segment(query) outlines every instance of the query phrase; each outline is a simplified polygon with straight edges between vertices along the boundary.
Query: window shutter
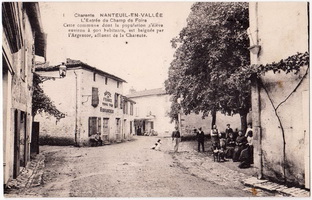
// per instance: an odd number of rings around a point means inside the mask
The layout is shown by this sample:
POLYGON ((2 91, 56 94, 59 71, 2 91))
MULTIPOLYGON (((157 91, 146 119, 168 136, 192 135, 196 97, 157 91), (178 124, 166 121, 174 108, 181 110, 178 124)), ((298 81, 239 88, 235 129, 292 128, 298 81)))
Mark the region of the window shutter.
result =
POLYGON ((123 96, 120 96, 120 109, 123 109, 123 96))
POLYGON ((117 108, 118 106, 118 95, 119 94, 115 93, 114 103, 114 107, 117 108))
POLYGON ((98 125, 97 123, 98 126, 97 131, 101 136, 101 118, 99 116, 98 121, 98 125))
POLYGON ((93 107, 97 107, 99 103, 99 101, 98 88, 92 87, 92 100, 91 104, 93 107))
POLYGON ((2 18, 3 30, 7 38, 9 46, 13 54, 20 50, 23 45, 22 25, 18 17, 23 13, 20 13, 20 6, 18 2, 3 2, 2 5, 2 18))

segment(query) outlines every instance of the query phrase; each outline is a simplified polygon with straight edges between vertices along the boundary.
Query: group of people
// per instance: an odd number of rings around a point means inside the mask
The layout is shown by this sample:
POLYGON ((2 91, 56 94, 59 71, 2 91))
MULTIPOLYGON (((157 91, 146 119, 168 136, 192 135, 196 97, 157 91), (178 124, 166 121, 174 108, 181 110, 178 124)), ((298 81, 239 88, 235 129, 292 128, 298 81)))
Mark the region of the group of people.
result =
MULTIPOLYGON (((210 133, 212 145, 212 150, 214 154, 218 154, 219 158, 223 159, 228 158, 233 159, 234 162, 241 162, 239 165, 240 168, 246 168, 250 167, 250 164, 253 164, 253 132, 251 123, 249 123, 246 132, 244 133, 240 130, 233 131, 233 130, 228 123, 225 132, 220 132, 215 124, 213 126, 210 133)), ((202 146, 203 153, 205 151, 204 142, 204 133, 200 127, 198 130, 194 128, 194 132, 197 136, 198 146, 199 153, 202 146)))

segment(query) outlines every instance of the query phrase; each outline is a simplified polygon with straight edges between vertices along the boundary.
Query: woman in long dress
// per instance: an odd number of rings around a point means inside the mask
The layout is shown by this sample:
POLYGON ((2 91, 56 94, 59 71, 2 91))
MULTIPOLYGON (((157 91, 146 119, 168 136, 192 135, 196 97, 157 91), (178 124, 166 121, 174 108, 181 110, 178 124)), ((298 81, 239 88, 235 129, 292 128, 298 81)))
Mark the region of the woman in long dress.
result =
POLYGON ((218 130, 216 125, 213 125, 213 128, 211 130, 211 135, 212 147, 215 148, 219 148, 219 140, 220 134, 218 130))
POLYGON ((237 138, 236 139, 236 144, 233 155, 233 160, 234 162, 238 162, 239 160, 240 155, 242 151, 242 150, 246 148, 247 138, 246 140, 245 134, 244 136, 241 130, 237 133, 239 134, 237 138))
POLYGON ((232 158, 234 153, 235 143, 235 141, 233 133, 229 133, 228 136, 228 137, 226 141, 226 158, 232 158))

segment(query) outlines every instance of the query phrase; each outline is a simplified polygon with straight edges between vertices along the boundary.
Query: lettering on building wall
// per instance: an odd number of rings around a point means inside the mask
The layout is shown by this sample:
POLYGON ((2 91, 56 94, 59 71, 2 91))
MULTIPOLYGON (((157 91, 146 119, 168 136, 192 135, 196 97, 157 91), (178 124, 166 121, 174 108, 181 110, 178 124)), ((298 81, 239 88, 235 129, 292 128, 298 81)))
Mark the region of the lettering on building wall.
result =
POLYGON ((105 106, 113 107, 111 95, 112 94, 108 91, 107 90, 104 94, 102 105, 105 106))
POLYGON ((114 113, 114 110, 110 109, 107 109, 100 107, 100 112, 113 113, 114 113))

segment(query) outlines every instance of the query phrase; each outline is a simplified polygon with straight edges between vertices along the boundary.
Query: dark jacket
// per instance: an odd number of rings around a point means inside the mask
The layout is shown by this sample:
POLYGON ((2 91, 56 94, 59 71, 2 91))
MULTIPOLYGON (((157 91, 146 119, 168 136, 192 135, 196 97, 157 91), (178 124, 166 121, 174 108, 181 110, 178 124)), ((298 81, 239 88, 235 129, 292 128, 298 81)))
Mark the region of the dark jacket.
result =
POLYGON ((197 133, 197 138, 198 142, 203 142, 204 140, 204 132, 202 131, 198 132, 197 133))
POLYGON ((180 138, 180 132, 177 130, 176 130, 172 132, 172 137, 175 138, 180 138))

